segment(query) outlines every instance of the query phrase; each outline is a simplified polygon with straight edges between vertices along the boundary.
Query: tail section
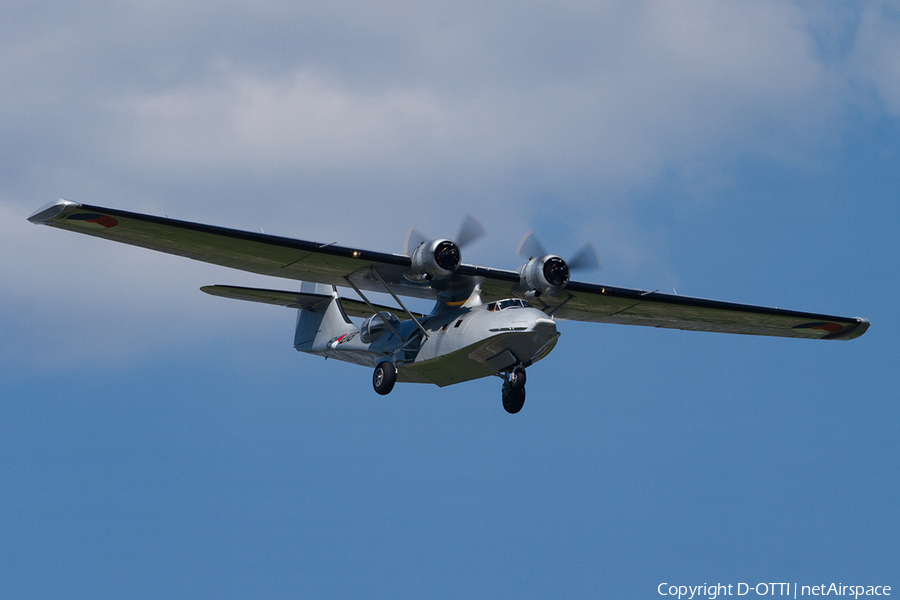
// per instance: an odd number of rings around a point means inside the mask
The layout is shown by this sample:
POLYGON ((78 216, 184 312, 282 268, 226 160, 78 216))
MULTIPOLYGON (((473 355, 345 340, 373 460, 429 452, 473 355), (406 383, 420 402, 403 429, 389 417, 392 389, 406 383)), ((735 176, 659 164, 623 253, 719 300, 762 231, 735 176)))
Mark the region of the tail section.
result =
POLYGON ((318 353, 325 352, 336 338, 358 332, 358 328, 349 320, 340 304, 336 288, 325 285, 306 282, 301 282, 301 293, 321 296, 323 301, 315 306, 299 310, 296 326, 294 341, 294 347, 299 351, 318 353))

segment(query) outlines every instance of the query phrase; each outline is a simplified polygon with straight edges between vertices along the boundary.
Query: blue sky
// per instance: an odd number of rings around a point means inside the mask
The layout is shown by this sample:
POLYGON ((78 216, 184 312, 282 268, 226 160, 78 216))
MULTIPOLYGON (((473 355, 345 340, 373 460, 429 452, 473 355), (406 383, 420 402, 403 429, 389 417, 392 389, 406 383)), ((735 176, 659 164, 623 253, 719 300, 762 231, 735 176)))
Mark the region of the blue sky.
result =
POLYGON ((0 590, 19 598, 659 597, 658 584, 789 582, 900 586, 900 504, 896 316, 900 168, 900 14, 890 2, 523 2, 514 7, 461 2, 441 7, 403 2, 251 5, 211 3, 7 3, 0 10, 0 132, 0 392, 0 590), (465 212, 476 214, 490 234, 466 252, 466 261, 514 269, 516 243, 531 228, 551 250, 566 257, 588 239, 597 245, 604 269, 590 278, 603 283, 871 319, 872 328, 857 341, 825 343, 561 322, 557 350, 529 371, 527 406, 515 417, 501 410, 499 382, 492 378, 445 388, 399 384, 388 398, 373 394, 369 370, 299 354, 291 348, 293 312, 205 296, 197 288, 212 283, 290 287, 285 283, 32 225, 24 220, 34 209, 59 197, 207 223, 399 252, 409 226, 434 235, 452 235, 465 212))

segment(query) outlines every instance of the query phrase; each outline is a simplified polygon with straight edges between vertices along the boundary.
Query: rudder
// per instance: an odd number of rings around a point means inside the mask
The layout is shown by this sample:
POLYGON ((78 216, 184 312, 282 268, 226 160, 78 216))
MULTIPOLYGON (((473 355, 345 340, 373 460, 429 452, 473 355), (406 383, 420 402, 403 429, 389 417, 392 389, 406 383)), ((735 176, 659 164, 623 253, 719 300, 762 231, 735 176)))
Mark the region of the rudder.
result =
POLYGON ((295 329, 294 346, 298 351, 311 352, 324 352, 330 342, 341 335, 358 332, 358 328, 348 319, 341 306, 336 288, 332 286, 307 282, 302 282, 300 292, 306 294, 314 294, 322 297, 322 303, 312 307, 299 310, 295 329))

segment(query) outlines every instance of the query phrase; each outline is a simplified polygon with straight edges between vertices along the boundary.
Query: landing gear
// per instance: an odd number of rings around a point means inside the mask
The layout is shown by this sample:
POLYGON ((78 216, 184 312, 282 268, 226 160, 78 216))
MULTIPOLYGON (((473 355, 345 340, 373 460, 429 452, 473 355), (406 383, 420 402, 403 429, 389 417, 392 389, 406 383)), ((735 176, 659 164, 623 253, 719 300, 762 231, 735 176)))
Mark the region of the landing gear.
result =
POLYGON ((509 384, 511 388, 518 389, 524 389, 526 381, 526 372, 524 368, 520 367, 516 367, 509 376, 509 384))
POLYGON ((505 374, 502 392, 502 400, 504 409, 511 414, 518 413, 523 407, 526 395, 525 386, 526 378, 525 369, 521 367, 516 367, 511 373, 505 374))
POLYGON ((504 386, 503 393, 503 406, 506 411, 511 414, 518 413, 522 408, 524 404, 526 393, 524 388, 518 389, 514 389, 504 386))
POLYGON ((375 369, 373 375, 373 386, 375 391, 380 395, 386 395, 390 393, 393 388, 396 381, 397 371, 393 363, 385 361, 378 364, 375 369))

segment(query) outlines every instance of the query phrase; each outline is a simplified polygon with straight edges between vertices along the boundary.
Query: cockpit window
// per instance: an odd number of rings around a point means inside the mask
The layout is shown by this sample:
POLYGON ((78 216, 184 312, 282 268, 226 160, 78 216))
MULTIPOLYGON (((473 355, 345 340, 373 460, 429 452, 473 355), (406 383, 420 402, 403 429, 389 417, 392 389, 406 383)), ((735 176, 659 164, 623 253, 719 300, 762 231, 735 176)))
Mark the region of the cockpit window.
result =
POLYGON ((532 306, 526 301, 521 299, 508 299, 490 303, 486 306, 488 311, 498 311, 510 308, 517 308, 528 307, 532 306))

